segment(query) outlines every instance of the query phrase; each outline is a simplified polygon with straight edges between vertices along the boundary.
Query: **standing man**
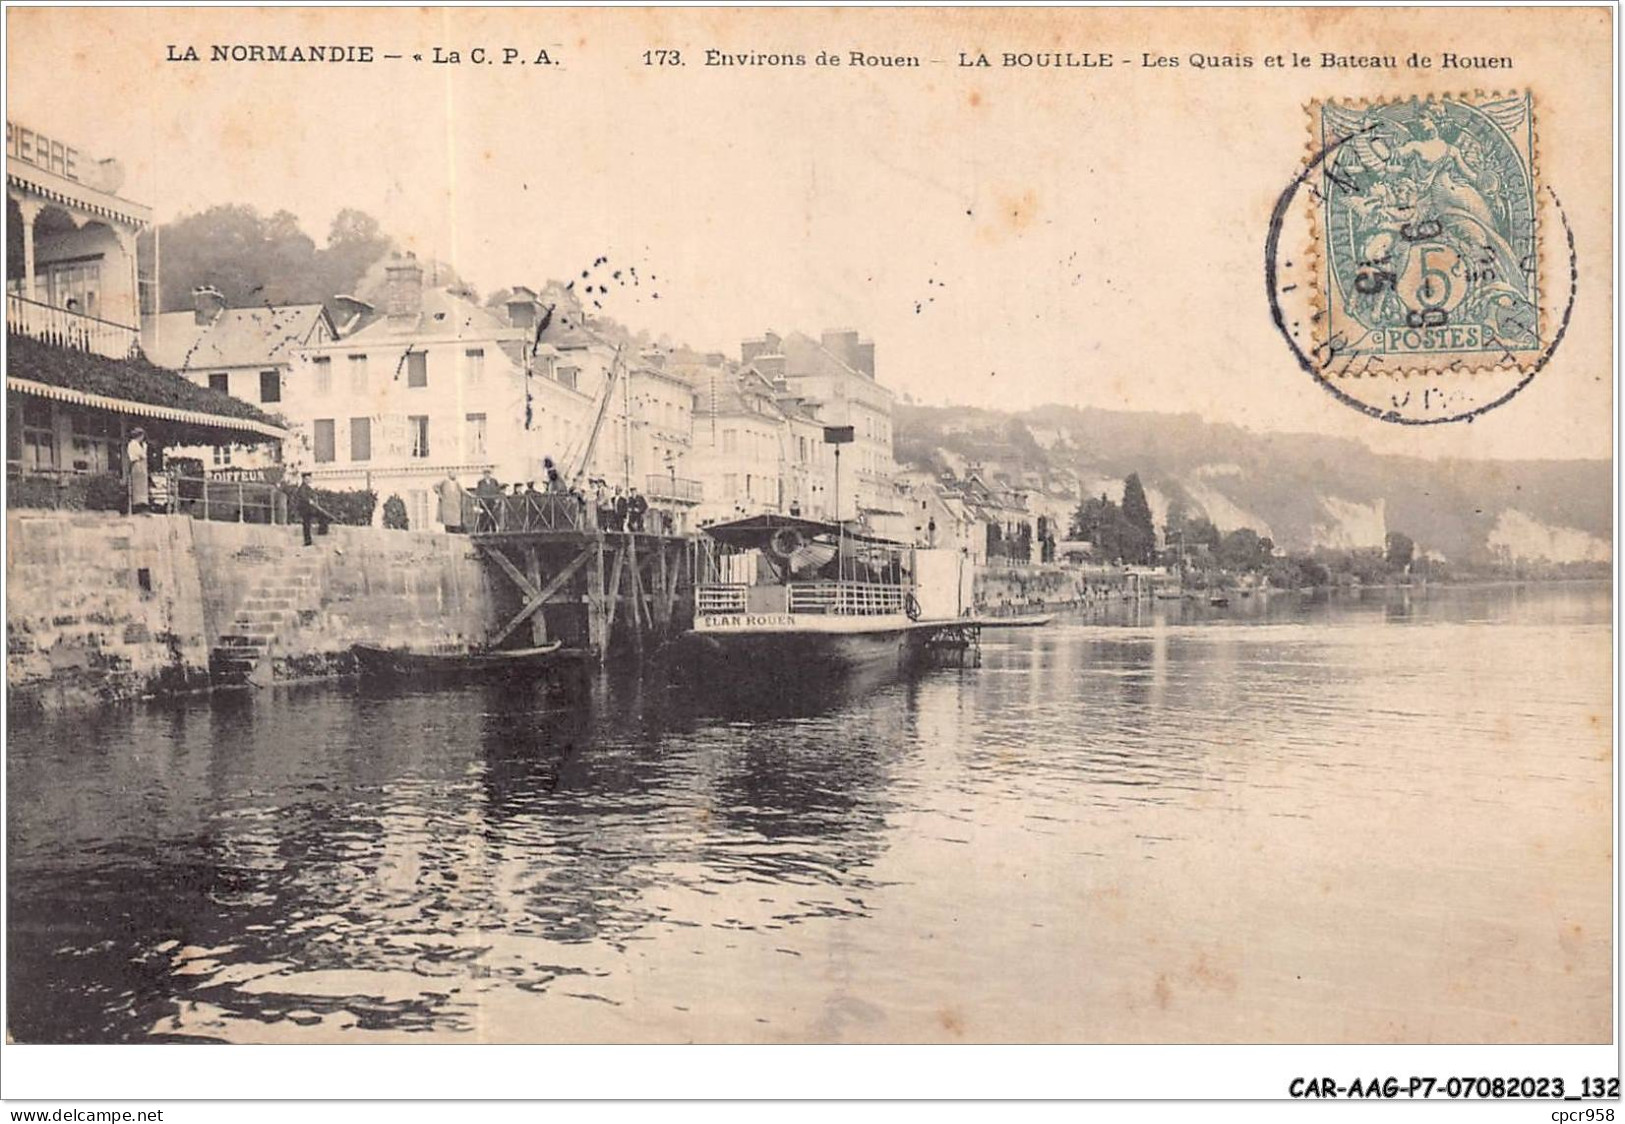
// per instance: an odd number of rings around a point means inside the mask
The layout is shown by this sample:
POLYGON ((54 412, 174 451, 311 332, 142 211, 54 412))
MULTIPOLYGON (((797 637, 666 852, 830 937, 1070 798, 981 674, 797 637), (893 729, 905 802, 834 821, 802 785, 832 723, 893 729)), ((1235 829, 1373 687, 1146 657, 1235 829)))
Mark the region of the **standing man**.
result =
POLYGON ((301 519, 304 546, 308 547, 313 545, 312 532, 312 520, 319 522, 320 534, 327 535, 332 516, 316 500, 315 491, 311 483, 311 473, 305 470, 301 475, 300 483, 294 491, 293 497, 296 510, 301 519))
POLYGON ((448 468, 445 478, 435 486, 439 518, 447 533, 463 533, 463 491, 453 471, 448 468))
POLYGON ((629 530, 638 533, 642 533, 644 529, 644 517, 649 507, 647 499, 641 495, 634 486, 630 491, 630 496, 628 500, 628 516, 630 521, 629 530))
POLYGON ((613 506, 614 516, 611 530, 620 531, 626 528, 629 511, 629 501, 618 486, 614 489, 613 506))
POLYGON ((150 502, 148 468, 148 448, 144 428, 137 427, 132 429, 126 451, 127 457, 130 512, 134 514, 148 512, 150 502))

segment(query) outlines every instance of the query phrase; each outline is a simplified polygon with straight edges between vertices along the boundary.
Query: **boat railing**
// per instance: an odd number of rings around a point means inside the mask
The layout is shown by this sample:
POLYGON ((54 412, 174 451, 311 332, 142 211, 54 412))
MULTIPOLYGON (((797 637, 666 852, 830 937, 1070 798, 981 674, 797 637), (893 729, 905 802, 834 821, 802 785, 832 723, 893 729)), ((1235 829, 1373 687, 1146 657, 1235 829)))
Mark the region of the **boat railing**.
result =
POLYGON ((747 604, 747 585, 743 583, 709 584, 698 585, 696 592, 696 610, 700 615, 744 612, 747 604))
POLYGON ((902 613, 904 609, 906 591, 902 586, 860 582, 819 582, 794 584, 789 587, 789 607, 791 613, 815 613, 849 615, 880 615, 902 613))

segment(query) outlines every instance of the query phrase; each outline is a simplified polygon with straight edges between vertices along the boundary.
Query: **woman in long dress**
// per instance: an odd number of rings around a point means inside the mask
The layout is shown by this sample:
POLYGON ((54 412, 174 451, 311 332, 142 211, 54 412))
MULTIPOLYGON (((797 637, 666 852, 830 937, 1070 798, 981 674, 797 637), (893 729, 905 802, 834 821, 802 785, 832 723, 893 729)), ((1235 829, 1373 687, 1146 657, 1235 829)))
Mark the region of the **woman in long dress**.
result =
POLYGON ((150 502, 148 468, 148 448, 144 430, 138 427, 131 430, 127 451, 130 506, 131 513, 147 512, 150 502))

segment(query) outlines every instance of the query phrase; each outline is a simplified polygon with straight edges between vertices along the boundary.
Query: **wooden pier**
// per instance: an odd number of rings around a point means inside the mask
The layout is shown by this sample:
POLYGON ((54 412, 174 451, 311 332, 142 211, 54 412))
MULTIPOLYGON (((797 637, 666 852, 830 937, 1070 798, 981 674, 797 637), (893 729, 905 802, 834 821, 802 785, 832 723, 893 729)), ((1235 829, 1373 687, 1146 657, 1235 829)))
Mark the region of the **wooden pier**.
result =
POLYGON ((500 577, 497 588, 511 590, 506 615, 487 640, 489 647, 538 646, 559 638, 572 655, 604 662, 614 650, 639 654, 688 627, 692 617, 694 574, 691 540, 688 536, 600 528, 595 510, 569 494, 525 493, 521 495, 465 498, 465 525, 481 555, 500 577))

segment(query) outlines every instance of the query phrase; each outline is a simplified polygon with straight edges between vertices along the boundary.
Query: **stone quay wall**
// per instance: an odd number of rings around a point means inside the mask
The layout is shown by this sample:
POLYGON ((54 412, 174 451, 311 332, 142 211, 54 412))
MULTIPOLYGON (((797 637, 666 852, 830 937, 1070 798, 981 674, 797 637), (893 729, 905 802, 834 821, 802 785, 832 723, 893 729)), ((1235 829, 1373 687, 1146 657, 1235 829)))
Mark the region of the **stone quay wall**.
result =
POLYGON ((262 636, 261 682, 349 671, 351 646, 359 642, 427 647, 481 642, 493 624, 497 601, 484 567, 467 537, 338 525, 305 549, 298 527, 202 522, 187 517, 15 510, 7 512, 7 705, 55 709, 212 687, 211 654, 235 632, 262 636))

